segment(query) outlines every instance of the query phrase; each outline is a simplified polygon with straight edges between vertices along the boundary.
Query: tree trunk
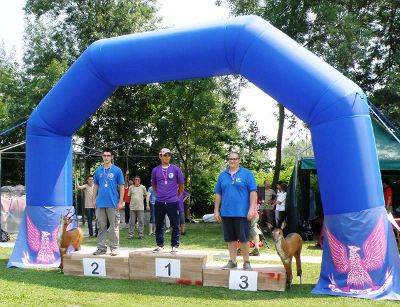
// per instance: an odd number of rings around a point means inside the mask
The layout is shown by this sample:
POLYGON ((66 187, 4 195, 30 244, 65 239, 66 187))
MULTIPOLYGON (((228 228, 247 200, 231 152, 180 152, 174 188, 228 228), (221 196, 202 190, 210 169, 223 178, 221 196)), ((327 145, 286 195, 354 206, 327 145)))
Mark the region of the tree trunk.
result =
POLYGON ((273 180, 272 185, 273 189, 276 189, 277 182, 279 181, 280 172, 281 168, 282 152, 282 140, 283 132, 285 117, 285 110, 283 105, 280 104, 278 105, 279 109, 279 119, 278 117, 279 123, 277 136, 276 145, 276 156, 275 163, 273 180))

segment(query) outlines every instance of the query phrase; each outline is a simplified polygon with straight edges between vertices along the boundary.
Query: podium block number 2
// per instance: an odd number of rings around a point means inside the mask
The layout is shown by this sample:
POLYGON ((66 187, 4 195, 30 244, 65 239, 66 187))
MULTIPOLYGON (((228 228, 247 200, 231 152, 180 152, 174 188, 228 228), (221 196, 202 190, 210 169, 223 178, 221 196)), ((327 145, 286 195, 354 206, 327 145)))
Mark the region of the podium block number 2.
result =
POLYGON ((231 270, 229 276, 229 289, 235 290, 250 291, 257 291, 257 284, 258 272, 254 271, 231 270))
POLYGON ((99 276, 104 277, 106 276, 106 272, 105 259, 103 258, 83 258, 83 263, 84 275, 87 276, 99 276))
POLYGON ((180 261, 179 259, 157 258, 156 258, 155 261, 156 271, 155 269, 156 277, 179 278, 180 278, 181 274, 180 261))

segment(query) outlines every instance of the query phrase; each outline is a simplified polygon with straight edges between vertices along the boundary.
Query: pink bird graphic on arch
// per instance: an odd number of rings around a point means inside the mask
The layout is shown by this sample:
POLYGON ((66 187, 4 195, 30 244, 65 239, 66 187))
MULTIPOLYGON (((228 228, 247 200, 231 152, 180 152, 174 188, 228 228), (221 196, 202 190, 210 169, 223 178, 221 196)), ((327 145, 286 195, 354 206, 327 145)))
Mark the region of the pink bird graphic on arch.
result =
POLYGON ((31 220, 28 215, 26 215, 27 235, 27 240, 29 249, 37 254, 36 260, 35 264, 51 264, 55 262, 55 258, 54 253, 59 253, 59 247, 57 242, 57 238, 59 227, 58 225, 51 233, 45 231, 41 231, 35 226, 31 220))
POLYGON ((325 229, 330 251, 335 269, 342 274, 347 274, 347 287, 340 289, 345 292, 369 289, 375 290, 381 286, 375 285, 368 272, 376 270, 382 267, 386 256, 387 244, 385 233, 384 218, 382 215, 378 222, 364 243, 362 249, 364 258, 361 258, 360 253, 360 247, 353 245, 345 245, 336 238, 326 226, 325 229))

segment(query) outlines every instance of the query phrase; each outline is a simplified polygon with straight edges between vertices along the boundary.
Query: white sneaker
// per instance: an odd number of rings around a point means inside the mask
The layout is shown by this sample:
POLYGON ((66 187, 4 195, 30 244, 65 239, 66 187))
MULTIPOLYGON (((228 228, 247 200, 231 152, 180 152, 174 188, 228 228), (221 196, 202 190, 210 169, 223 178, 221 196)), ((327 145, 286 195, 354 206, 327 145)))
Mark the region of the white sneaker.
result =
POLYGON ((163 251, 164 249, 164 247, 157 246, 153 251, 153 253, 159 253, 163 251))
POLYGON ((172 247, 171 252, 173 254, 177 253, 178 251, 178 247, 172 247))

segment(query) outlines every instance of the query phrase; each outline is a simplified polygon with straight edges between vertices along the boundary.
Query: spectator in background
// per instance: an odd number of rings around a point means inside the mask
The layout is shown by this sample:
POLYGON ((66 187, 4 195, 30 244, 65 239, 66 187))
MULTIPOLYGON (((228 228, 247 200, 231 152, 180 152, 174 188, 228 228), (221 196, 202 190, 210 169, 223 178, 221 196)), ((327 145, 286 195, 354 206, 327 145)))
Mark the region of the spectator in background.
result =
POLYGON ((393 200, 392 200, 393 216, 396 218, 400 218, 400 183, 398 179, 396 181, 392 182, 391 186, 393 191, 393 200))
POLYGON ((133 185, 133 181, 129 179, 129 170, 127 170, 125 176, 124 198, 124 211, 125 215, 124 218, 125 224, 125 228, 128 228, 129 226, 130 214, 130 204, 129 187, 133 185))
POLYGON ((259 256, 260 254, 259 250, 260 246, 260 236, 262 233, 258 225, 259 218, 258 214, 257 216, 253 218, 250 222, 250 238, 251 240, 254 244, 254 249, 248 254, 251 256, 259 256))
MULTIPOLYGON (((152 187, 149 187, 148 192, 151 196, 148 198, 148 202, 150 207, 150 214, 149 231, 150 235, 155 235, 155 231, 156 227, 155 222, 156 224, 155 213, 155 209, 156 195, 152 187)), ((170 231, 170 221, 167 214, 166 214, 164 223, 165 229, 165 233, 171 232, 170 231)))
POLYGON ((277 196, 275 203, 275 220, 276 226, 277 228, 281 228, 282 224, 285 219, 286 215, 285 216, 286 198, 286 194, 287 187, 286 183, 282 182, 283 181, 278 181, 277 188, 278 191, 277 196))
MULTIPOLYGON (((93 237, 93 221, 95 214, 94 200, 95 200, 93 192, 94 192, 94 187, 93 178, 92 174, 87 177, 87 183, 83 185, 79 185, 78 181, 76 181, 76 185, 77 189, 85 191, 84 192, 84 199, 85 213, 87 218, 89 234, 89 237, 93 237)), ((97 237, 98 228, 97 230, 97 225, 95 222, 95 233, 97 237)))
POLYGON ((274 216, 275 216, 273 207, 276 197, 276 193, 270 186, 270 182, 267 180, 264 181, 265 191, 265 198, 262 202, 261 206, 260 207, 260 223, 262 227, 266 225, 270 227, 271 229, 274 222, 274 216))
POLYGON ((393 191, 389 184, 389 182, 387 179, 383 179, 382 181, 383 185, 384 199, 385 203, 385 207, 388 212, 390 212, 392 211, 393 197, 393 191))
POLYGON ((181 235, 185 235, 185 206, 184 204, 186 200, 190 195, 185 189, 182 194, 179 197, 179 211, 180 229, 180 233, 181 235))
POLYGON ((128 194, 130 197, 130 213, 129 230, 129 234, 128 239, 132 239, 134 236, 134 231, 136 223, 136 218, 138 223, 138 238, 143 240, 144 222, 144 212, 145 208, 144 204, 146 199, 147 191, 144 185, 141 184, 141 180, 139 176, 135 176, 134 180, 134 184, 130 186, 128 194))
POLYGON ((148 188, 147 195, 147 199, 148 207, 150 208, 150 212, 149 231, 149 235, 155 235, 155 210, 154 208, 156 200, 156 196, 154 192, 152 187, 151 186, 148 188))

